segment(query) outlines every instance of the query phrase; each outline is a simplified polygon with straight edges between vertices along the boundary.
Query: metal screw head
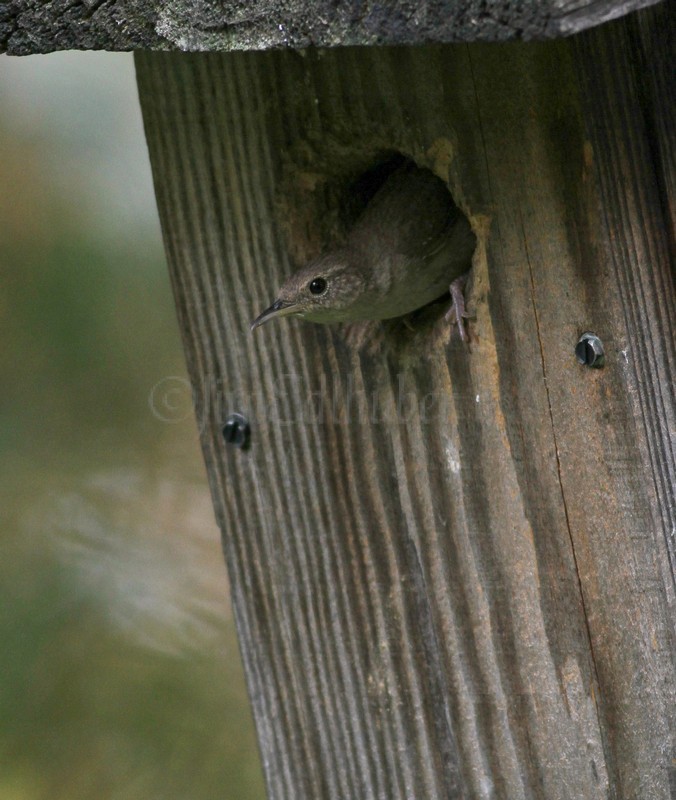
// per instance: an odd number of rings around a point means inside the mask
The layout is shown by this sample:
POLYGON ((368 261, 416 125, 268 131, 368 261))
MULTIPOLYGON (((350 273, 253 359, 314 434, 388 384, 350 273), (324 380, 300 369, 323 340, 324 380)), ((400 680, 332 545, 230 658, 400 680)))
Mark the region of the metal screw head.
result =
POLYGON ((590 367, 599 368, 603 367, 605 362, 605 354, 603 344, 599 337, 593 333, 589 332, 584 332, 580 338, 575 348, 575 354, 577 359, 580 364, 590 367))
POLYGON ((226 443, 240 449, 247 449, 250 441, 250 425, 247 419, 241 413, 234 413, 229 415, 224 424, 222 430, 223 437, 226 443))

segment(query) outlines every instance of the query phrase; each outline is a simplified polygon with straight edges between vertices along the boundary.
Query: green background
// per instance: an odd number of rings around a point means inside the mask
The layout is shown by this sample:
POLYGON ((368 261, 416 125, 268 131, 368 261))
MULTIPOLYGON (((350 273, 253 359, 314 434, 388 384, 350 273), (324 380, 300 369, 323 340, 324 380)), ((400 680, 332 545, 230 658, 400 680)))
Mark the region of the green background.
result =
POLYGON ((150 799, 261 798, 263 786, 229 603, 227 579, 198 444, 160 237, 136 94, 131 54, 65 53, 21 59, 0 58, 0 676, 0 797, 10 800, 150 799))

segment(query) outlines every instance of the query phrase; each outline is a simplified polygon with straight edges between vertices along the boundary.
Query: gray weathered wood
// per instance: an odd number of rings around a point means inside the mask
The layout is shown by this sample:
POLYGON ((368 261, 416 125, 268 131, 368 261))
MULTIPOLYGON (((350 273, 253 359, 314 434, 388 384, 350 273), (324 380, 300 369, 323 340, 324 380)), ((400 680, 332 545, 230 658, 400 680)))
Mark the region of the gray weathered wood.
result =
POLYGON ((260 0, 209 2, 202 0, 56 0, 39 4, 32 0, 15 0, 0 5, 0 52, 21 55, 67 49, 174 49, 189 51, 266 50, 272 48, 376 44, 414 44, 457 41, 504 41, 514 39, 545 39, 568 35, 653 4, 659 0, 523 0, 517 3, 506 0, 399 0, 392 2, 336 0, 260 0))
POLYGON ((669 10, 662 6, 575 40, 554 43, 228 54, 137 54, 139 87, 164 234, 188 362, 197 397, 203 447, 232 584, 234 606, 270 796, 276 798, 571 798, 668 799, 675 705, 673 620, 674 444, 674 288, 668 222, 673 93, 657 97, 667 72, 666 48, 645 49, 666 27, 669 10), (391 151, 401 152, 443 176, 480 237, 472 296, 477 316, 471 354, 449 337, 443 303, 416 316, 413 331, 400 322, 328 328, 290 320, 249 335, 248 323, 273 297, 283 276, 340 234, 347 186, 391 151), (608 355, 604 370, 582 368, 572 356, 577 337, 588 328, 602 336, 608 355), (244 412, 253 424, 250 451, 226 449, 219 428, 230 411, 244 412))

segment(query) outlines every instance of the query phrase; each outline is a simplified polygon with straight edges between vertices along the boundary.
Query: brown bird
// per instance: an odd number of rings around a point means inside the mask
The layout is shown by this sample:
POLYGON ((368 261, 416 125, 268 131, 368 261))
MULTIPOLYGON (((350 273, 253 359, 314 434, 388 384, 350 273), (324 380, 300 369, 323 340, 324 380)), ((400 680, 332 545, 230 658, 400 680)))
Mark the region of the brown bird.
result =
POLYGON ((387 319, 405 315, 431 302, 450 290, 453 304, 446 317, 457 324, 462 341, 468 340, 463 321, 465 314, 463 291, 476 241, 468 221, 455 204, 444 182, 429 170, 408 164, 398 169, 387 178, 356 222, 342 247, 323 254, 289 277, 280 290, 276 301, 255 319, 251 326, 252 330, 271 320, 286 316, 296 316, 313 322, 329 323, 387 319))

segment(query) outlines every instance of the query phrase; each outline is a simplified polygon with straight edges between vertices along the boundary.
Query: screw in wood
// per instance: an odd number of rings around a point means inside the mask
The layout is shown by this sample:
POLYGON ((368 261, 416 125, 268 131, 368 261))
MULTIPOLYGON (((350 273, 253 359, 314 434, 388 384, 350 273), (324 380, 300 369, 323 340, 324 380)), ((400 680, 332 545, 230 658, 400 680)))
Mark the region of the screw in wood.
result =
POLYGON ((575 354, 577 359, 580 364, 590 367, 599 368, 603 367, 605 362, 605 354, 603 344, 599 337, 591 332, 585 332, 581 336, 575 348, 575 354))
POLYGON ((248 420, 241 413, 232 413, 227 418, 222 429, 222 433, 225 443, 241 449, 247 449, 249 445, 251 429, 248 420))

